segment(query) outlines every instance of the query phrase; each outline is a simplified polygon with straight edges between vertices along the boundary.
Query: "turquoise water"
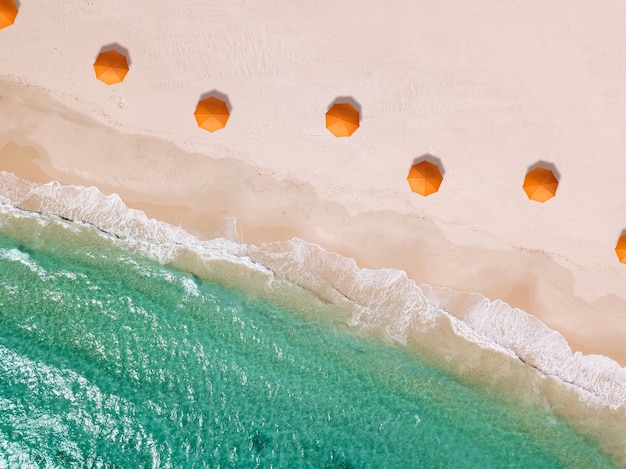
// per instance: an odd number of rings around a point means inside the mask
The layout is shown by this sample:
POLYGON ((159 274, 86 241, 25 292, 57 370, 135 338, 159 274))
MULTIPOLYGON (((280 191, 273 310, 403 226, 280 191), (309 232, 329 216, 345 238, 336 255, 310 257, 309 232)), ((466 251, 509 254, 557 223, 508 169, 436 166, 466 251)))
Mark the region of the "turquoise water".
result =
POLYGON ((338 317, 311 310, 307 314, 293 312, 227 286, 217 284, 131 254, 93 230, 58 221, 7 219, 0 228, 0 467, 361 467, 488 468, 613 467, 611 460, 565 422, 534 407, 514 408, 489 391, 470 385, 419 358, 413 351, 352 333, 338 317))

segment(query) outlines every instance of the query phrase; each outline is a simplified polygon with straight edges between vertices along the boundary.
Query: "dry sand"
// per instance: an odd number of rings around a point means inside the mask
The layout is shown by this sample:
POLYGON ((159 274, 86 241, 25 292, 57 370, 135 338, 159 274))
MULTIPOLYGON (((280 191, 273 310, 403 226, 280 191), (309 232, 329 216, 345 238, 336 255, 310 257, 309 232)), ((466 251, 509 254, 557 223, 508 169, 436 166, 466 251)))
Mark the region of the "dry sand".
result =
POLYGON ((607 355, 626 366, 626 266, 618 263, 613 248, 626 223, 626 166, 621 163, 626 137, 626 53, 621 19, 626 13, 626 3, 605 1, 600 8, 585 2, 453 2, 290 2, 288 6, 270 2, 184 2, 172 10, 170 2, 72 2, 61 5, 23 1, 16 23, 0 32, 0 168, 39 183, 54 179, 66 184, 94 185, 106 193, 118 193, 128 205, 203 237, 226 236, 251 244, 298 236, 355 259, 362 267, 403 269, 416 281, 481 293, 524 309, 564 335, 574 350, 607 355), (424 199, 410 192, 405 179, 413 160, 427 153, 439 159, 446 174, 440 192, 424 199), (197 128, 192 113, 199 98, 214 89, 227 96, 233 114, 226 128, 211 135, 197 128), (557 196, 543 205, 529 201, 521 189, 525 171, 540 160, 555 166, 561 180, 557 196), (114 43, 128 51, 131 69, 124 83, 108 87, 95 79, 91 65, 103 46, 114 43), (335 139, 324 127, 324 113, 336 98, 347 97, 361 107, 361 126, 351 138, 335 139))

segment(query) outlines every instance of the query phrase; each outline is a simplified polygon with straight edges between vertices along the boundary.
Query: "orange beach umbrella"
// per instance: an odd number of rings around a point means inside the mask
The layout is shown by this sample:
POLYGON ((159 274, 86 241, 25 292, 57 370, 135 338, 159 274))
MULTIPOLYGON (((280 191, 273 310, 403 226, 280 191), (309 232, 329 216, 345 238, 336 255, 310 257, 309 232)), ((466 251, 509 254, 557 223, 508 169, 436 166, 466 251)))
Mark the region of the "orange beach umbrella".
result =
POLYGON ((412 166, 407 177, 407 179, 412 191, 423 196, 427 196, 438 191, 443 179, 439 166, 427 161, 423 161, 412 166))
POLYGON ((615 251, 617 255, 620 262, 624 264, 626 264, 626 235, 622 235, 619 239, 617 244, 615 248, 615 251))
POLYGON ((210 132, 214 132, 225 127, 230 115, 227 106, 225 102, 215 97, 209 97, 199 102, 194 113, 198 126, 210 132))
POLYGON ((0 29, 2 29, 13 24, 15 20, 18 13, 18 9, 13 0, 0 0, 0 29))
POLYGON ((528 172, 525 177, 523 188, 529 199, 543 203, 555 196, 558 184, 558 182, 552 171, 550 170, 538 167, 528 172))
POLYGON ((348 103, 337 103, 332 106, 326 114, 326 128, 337 137, 347 137, 352 135, 359 127, 359 113, 353 106, 348 103))
POLYGON ((127 60, 125 56, 115 50, 111 50, 100 53, 93 66, 95 71, 96 77, 107 85, 110 85, 122 82, 129 70, 127 60))

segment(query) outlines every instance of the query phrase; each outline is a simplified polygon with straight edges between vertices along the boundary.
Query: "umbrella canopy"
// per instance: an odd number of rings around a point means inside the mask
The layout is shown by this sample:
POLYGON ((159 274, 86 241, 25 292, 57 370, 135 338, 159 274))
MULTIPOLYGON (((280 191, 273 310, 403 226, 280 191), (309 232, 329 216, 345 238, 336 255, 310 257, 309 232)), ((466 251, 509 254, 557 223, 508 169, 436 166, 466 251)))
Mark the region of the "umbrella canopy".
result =
POLYGON ((0 29, 4 28, 13 24, 16 18, 18 11, 18 9, 13 0, 0 0, 0 29))
POLYGON ((412 166, 407 177, 407 179, 412 191, 423 196, 427 196, 438 191, 443 179, 439 166, 427 161, 423 161, 412 166))
POLYGON ((615 251, 617 255, 620 262, 624 264, 626 264, 626 235, 622 235, 619 239, 617 244, 615 248, 615 251))
POLYGON ((129 70, 127 60, 125 56, 115 50, 111 50, 100 53, 93 66, 95 71, 96 77, 107 85, 110 85, 122 82, 129 70))
POLYGON ((337 137, 347 137, 353 134, 359 126, 359 113, 353 106, 348 103, 337 103, 332 106, 326 114, 326 128, 337 137))
POLYGON ((214 132, 225 127, 230 115, 228 108, 225 102, 215 97, 209 97, 199 102, 194 113, 198 126, 210 132, 214 132))
POLYGON ((543 203, 555 196, 558 184, 558 182, 552 171, 544 168, 536 168, 527 173, 524 181, 523 188, 529 199, 543 203))

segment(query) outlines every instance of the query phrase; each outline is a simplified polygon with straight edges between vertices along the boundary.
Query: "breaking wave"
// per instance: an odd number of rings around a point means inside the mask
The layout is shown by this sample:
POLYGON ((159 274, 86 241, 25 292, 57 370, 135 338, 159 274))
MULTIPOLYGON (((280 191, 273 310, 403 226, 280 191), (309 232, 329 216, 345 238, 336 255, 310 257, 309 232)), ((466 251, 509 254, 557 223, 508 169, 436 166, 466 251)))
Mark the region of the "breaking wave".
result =
POLYGON ((174 265, 201 277, 223 282, 272 298, 279 292, 295 307, 304 307, 301 292, 308 292, 309 297, 328 305, 346 318, 346 325, 359 333, 379 335, 392 343, 403 344, 469 380, 505 390, 512 390, 518 399, 531 399, 569 420, 583 432, 600 437, 604 448, 626 463, 626 369, 608 357, 573 353, 564 338, 534 317, 499 300, 492 301, 477 293, 462 293, 445 288, 417 284, 402 271, 390 269, 375 270, 359 268, 355 261, 299 239, 256 246, 239 244, 234 226, 225 226, 209 241, 202 241, 180 228, 149 218, 143 212, 127 208, 117 195, 106 196, 96 189, 61 185, 55 182, 37 186, 6 172, 0 172, 0 223, 5 223, 8 216, 39 216, 43 222, 60 219, 72 222, 63 224, 67 229, 82 225, 88 225, 138 253, 164 264, 174 265))

